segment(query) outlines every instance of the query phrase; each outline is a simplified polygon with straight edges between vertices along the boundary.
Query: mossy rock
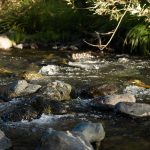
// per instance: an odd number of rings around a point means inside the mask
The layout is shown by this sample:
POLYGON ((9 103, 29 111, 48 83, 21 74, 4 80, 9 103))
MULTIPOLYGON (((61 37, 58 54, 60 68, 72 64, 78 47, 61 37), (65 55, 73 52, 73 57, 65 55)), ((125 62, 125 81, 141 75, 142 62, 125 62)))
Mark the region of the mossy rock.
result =
POLYGON ((26 71, 28 72, 23 72, 20 74, 19 75, 20 77, 26 80, 38 80, 44 77, 43 76, 43 75, 40 74, 34 71, 26 71))
POLYGON ((0 68, 0 76, 9 76, 13 75, 13 72, 11 70, 4 68, 0 68))

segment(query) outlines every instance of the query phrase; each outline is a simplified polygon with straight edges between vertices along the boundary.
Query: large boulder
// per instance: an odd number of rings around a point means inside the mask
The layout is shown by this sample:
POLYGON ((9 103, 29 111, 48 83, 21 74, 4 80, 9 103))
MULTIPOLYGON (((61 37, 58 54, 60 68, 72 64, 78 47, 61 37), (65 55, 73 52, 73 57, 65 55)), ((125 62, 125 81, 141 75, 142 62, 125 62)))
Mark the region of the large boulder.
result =
POLYGON ((4 133, 4 131, 3 133, 0 129, 0 150, 5 150, 11 147, 12 145, 11 140, 6 137, 4 133))
POLYGON ((101 142, 104 138, 105 136, 105 132, 103 127, 101 123, 96 123, 85 122, 77 124, 73 130, 73 131, 81 133, 84 135, 85 139, 91 143, 96 142, 97 146, 98 149, 99 147, 101 142))
POLYGON ((70 100, 70 94, 72 89, 71 85, 68 84, 61 81, 57 81, 49 83, 45 88, 43 88, 42 92, 43 90, 43 95, 47 96, 49 99, 54 100, 61 100, 59 101, 66 100, 70 100))
POLYGON ((136 100, 135 96, 129 93, 125 93, 127 94, 122 94, 118 95, 120 94, 117 95, 117 94, 105 96, 104 97, 100 97, 93 99, 92 100, 90 103, 91 106, 99 109, 110 109, 114 108, 117 103, 122 102, 134 102, 132 103, 136 102, 136 100))
POLYGON ((150 106, 149 104, 139 103, 133 103, 125 102, 122 102, 118 103, 115 107, 115 111, 120 112, 126 114, 130 116, 139 117, 145 117, 150 116, 150 106))
POLYGON ((25 80, 19 80, 15 81, 5 86, 1 86, 0 89, 0 95, 5 98, 12 98, 20 96, 29 94, 34 93, 39 89, 41 88, 41 85, 30 84, 25 80))
POLYGON ((8 38, 8 37, 4 35, 0 35, 0 49, 7 50, 8 50, 14 45, 16 44, 8 38))
POLYGON ((36 149, 41 150, 94 150, 92 146, 85 138, 82 134, 78 133, 73 133, 69 131, 58 131, 54 130, 51 128, 49 128, 49 130, 48 128, 41 139, 41 143, 39 147, 36 149))

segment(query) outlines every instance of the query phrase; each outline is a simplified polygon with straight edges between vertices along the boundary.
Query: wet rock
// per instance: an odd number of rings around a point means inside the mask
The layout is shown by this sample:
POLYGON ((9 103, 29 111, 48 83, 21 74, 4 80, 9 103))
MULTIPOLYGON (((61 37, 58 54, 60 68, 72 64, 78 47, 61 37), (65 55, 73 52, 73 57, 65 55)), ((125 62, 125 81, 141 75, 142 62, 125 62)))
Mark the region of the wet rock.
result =
POLYGON ((38 112, 33 109, 35 108, 31 108, 33 107, 26 105, 28 104, 24 104, 24 105, 18 107, 18 108, 7 113, 5 113, 0 117, 5 121, 12 121, 14 122, 24 120, 28 120, 30 121, 37 118, 39 114, 38 113, 38 112))
POLYGON ((57 81, 49 83, 46 87, 42 89, 44 97, 45 96, 46 96, 52 100, 60 100, 58 101, 66 100, 70 100, 70 94, 72 89, 71 85, 68 84, 61 81, 57 81))
POLYGON ((19 81, 15 81, 11 83, 6 86, 1 86, 0 89, 0 93, 2 97, 7 98, 11 98, 20 96, 29 94, 34 93, 39 89, 42 87, 40 85, 30 84, 26 82, 28 81, 24 80, 17 80, 19 81))
POLYGON ((104 138, 105 136, 105 132, 103 127, 101 123, 96 123, 85 122, 77 124, 73 130, 71 131, 79 132, 83 134, 86 140, 90 142, 91 143, 96 142, 97 144, 97 150, 99 147, 101 142, 104 138))
POLYGON ((130 93, 134 95, 135 95, 135 97, 139 100, 144 100, 142 99, 146 100, 146 98, 149 102, 150 96, 150 89, 146 89, 146 88, 133 85, 131 85, 127 86, 124 90, 124 93, 130 93))
POLYGON ((78 133, 72 133, 68 131, 58 131, 51 129, 53 128, 48 128, 50 129, 47 129, 43 136, 41 140, 41 144, 38 149, 39 150, 61 150, 59 149, 64 150, 93 150, 93 148, 91 144, 86 140, 82 134, 78 133))
POLYGON ((109 84, 105 84, 101 85, 97 85, 93 86, 88 89, 87 94, 93 98, 100 96, 104 96, 111 95, 117 92, 118 90, 118 89, 115 85, 109 84))
POLYGON ((74 99, 69 102, 69 107, 70 111, 75 112, 89 112, 93 110, 93 103, 91 107, 92 99, 84 99, 76 98, 78 99, 74 99))
POLYGON ((118 103, 115 107, 115 111, 120 112, 126 114, 130 116, 139 117, 145 117, 150 116, 150 106, 149 104, 139 103, 133 103, 125 102, 122 102, 118 103))
POLYGON ((127 93, 126 94, 114 95, 112 95, 101 97, 96 98, 92 100, 90 105, 94 107, 94 108, 103 109, 110 109, 114 108, 117 103, 122 102, 134 102, 132 103, 136 102, 135 96, 131 94, 127 93))
POLYGON ((59 66, 53 65, 46 65, 48 66, 44 66, 40 69, 39 73, 41 73, 43 75, 54 75, 58 73, 60 69, 59 70, 59 66))
POLYGON ((21 113, 20 113, 22 110, 24 113, 23 109, 27 110, 28 112, 28 107, 31 106, 32 103, 36 103, 34 102, 38 100, 37 99, 23 98, 15 98, 11 100, 12 101, 1 103, 0 106, 0 116, 4 116, 8 114, 15 113, 16 111, 16 114, 18 110, 19 114, 17 115, 21 115, 21 113), (19 113, 19 109, 20 111, 19 113))
POLYGON ((12 145, 11 140, 6 137, 4 133, 4 131, 3 133, 0 129, 0 150, 5 150, 11 147, 12 145))
POLYGON ((13 47, 14 44, 15 46, 15 43, 9 39, 6 35, 0 35, 0 49, 7 50, 8 50, 12 47, 13 47))
POLYGON ((62 114, 67 113, 67 105, 66 105, 60 101, 54 100, 49 99, 41 96, 38 96, 34 98, 35 100, 33 104, 32 102, 32 106, 37 112, 38 110, 39 114, 62 114))

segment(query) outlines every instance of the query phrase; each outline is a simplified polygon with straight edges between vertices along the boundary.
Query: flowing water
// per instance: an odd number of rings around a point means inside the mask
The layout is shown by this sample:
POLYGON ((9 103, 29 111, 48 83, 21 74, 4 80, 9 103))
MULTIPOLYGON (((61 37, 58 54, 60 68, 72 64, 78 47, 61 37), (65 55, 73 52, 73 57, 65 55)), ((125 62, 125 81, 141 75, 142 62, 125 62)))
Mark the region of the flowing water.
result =
MULTIPOLYGON (((137 89, 128 81, 136 79, 143 82, 147 85, 150 85, 150 60, 136 57, 132 57, 120 55, 116 56, 108 56, 97 58, 95 58, 92 60, 75 61, 71 60, 71 52, 63 51, 49 51, 27 50, 14 50, 9 52, 0 52, 0 68, 2 71, 2 68, 10 71, 12 73, 4 73, 0 72, 0 84, 2 85, 14 80, 20 78, 19 74, 25 71, 39 71, 42 66, 52 65, 57 67, 56 72, 51 74, 51 73, 42 80, 43 84, 49 81, 59 80, 64 81, 71 84, 75 88, 81 88, 85 86, 90 85, 105 83, 111 83, 117 85, 119 88, 119 93, 123 93, 124 91, 129 90, 137 96, 137 100, 141 102, 150 103, 150 89, 137 89), (120 61, 118 60, 123 57, 125 57, 129 60, 126 62, 120 61)), ((137 119, 115 114, 111 112, 96 112, 92 114, 87 113, 85 114, 75 114, 74 117, 66 120, 54 128, 63 130, 70 129, 78 122, 82 120, 90 120, 94 122, 102 122, 106 133, 106 137, 102 144, 101 149, 104 150, 134 150, 132 149, 141 150, 150 150, 150 122, 149 118, 137 119)))

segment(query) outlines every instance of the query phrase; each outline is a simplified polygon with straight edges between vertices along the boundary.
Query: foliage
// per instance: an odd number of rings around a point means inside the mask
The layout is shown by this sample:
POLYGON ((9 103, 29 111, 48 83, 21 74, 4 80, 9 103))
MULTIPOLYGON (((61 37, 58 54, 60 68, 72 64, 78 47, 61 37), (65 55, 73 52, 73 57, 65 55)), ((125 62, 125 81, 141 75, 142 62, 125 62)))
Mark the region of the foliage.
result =
POLYGON ((4 11, 0 15, 0 33, 9 32, 17 34, 21 32, 25 35, 27 35, 28 36, 24 36, 27 40, 38 41, 56 41, 60 40, 63 41, 72 40, 80 38, 83 34, 82 30, 86 28, 89 30, 96 27, 96 26, 93 20, 97 17, 95 17, 87 10, 72 10, 70 6, 67 6, 64 0, 33 0, 21 0, 17 0, 21 3, 13 4, 10 8, 2 10, 4 11), (93 22, 91 25, 91 21, 93 22))
POLYGON ((140 24, 138 25, 137 25, 131 29, 128 33, 125 41, 126 43, 131 45, 131 53, 138 53, 146 55, 149 55, 150 53, 150 28, 149 26, 145 24, 143 25, 144 24, 140 24))
MULTIPOLYGON (((119 21, 123 15, 126 10, 127 12, 122 21, 120 25, 120 27, 119 31, 123 30, 122 35, 120 31, 120 33, 115 34, 114 39, 118 41, 117 43, 122 43, 123 46, 123 40, 121 39, 125 39, 125 44, 131 45, 131 50, 129 51, 133 53, 148 54, 149 52, 149 44, 150 42, 149 37, 150 31, 148 25, 146 25, 150 23, 150 2, 147 0, 132 0, 128 1, 124 0, 117 1, 119 0, 87 0, 86 2, 90 4, 90 5, 91 6, 86 8, 88 9, 94 13, 100 15, 100 21, 102 17, 107 19, 105 23, 106 24, 110 24, 112 28, 111 23, 112 21, 117 25, 119 21), (141 24, 142 21, 142 26, 141 24)), ((69 5, 73 5, 74 7, 72 8, 77 9, 78 9, 78 7, 75 2, 79 0, 66 0, 68 4, 69 5)), ((104 27, 106 33, 110 31, 110 29, 108 29, 106 25, 104 27)), ((117 48, 122 47, 117 44, 117 48)))
MULTIPOLYGON (((123 15, 127 9, 127 12, 122 20, 118 30, 115 35, 112 42, 109 43, 116 49, 122 49, 123 44, 131 46, 131 53, 141 53, 145 54, 149 53, 149 36, 150 32, 149 28, 150 18, 150 4, 149 0, 129 0, 131 1, 123 0, 59 0, 3 0, 4 4, 1 4, 0 19, 0 33, 6 33, 14 40, 18 43, 21 41, 27 41, 25 40, 46 42, 53 41, 51 42, 60 41, 73 41, 79 39, 89 38, 88 41, 99 42, 93 34, 96 30, 100 33, 107 33, 115 29, 120 19, 123 15), (116 45, 118 47, 115 47, 116 40, 118 41, 116 45)), ((109 39, 110 35, 103 34, 101 37, 101 42, 105 44, 109 39)))

